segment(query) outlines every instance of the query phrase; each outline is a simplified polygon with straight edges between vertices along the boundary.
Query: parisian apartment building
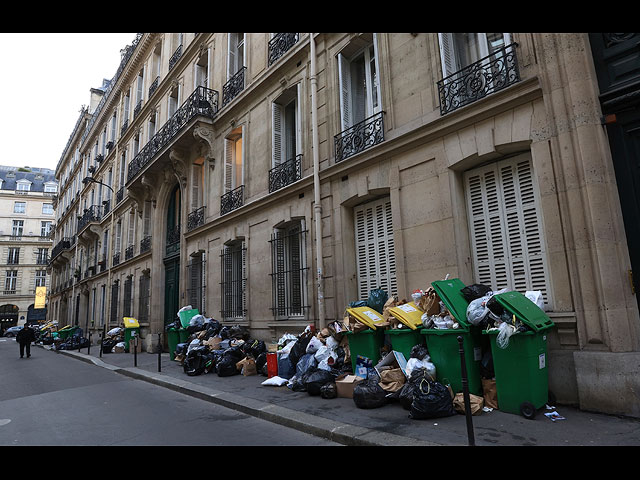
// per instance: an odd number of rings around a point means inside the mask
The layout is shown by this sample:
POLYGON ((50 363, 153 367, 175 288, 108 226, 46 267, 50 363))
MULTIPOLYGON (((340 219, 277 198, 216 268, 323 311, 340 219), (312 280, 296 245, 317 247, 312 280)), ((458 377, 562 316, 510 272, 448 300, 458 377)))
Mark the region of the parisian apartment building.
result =
POLYGON ((0 166, 0 327, 3 331, 12 326, 38 323, 46 320, 46 306, 40 306, 36 299, 36 287, 49 287, 50 280, 47 268, 52 247, 51 235, 53 231, 55 196, 57 192, 57 183, 54 170, 32 167, 0 166))
POLYGON ((638 118, 633 115, 640 69, 633 52, 634 34, 474 33, 140 33, 122 51, 122 62, 113 76, 90 90, 90 105, 83 108, 55 171, 58 187, 48 316, 95 333, 121 325, 124 316, 138 319, 144 349, 151 353, 180 308, 189 305, 224 324, 247 326, 253 337, 273 342, 285 333, 299 334, 310 324, 320 328, 343 318, 348 303, 366 299, 370 290, 378 287, 402 299, 446 276, 501 289, 542 291, 546 313, 556 325, 548 334, 549 384, 559 402, 600 411, 640 416, 640 406, 632 391, 639 391, 640 327, 637 293, 638 249, 639 202, 632 187, 638 180, 638 118), (627 152, 635 152, 635 170, 627 152))

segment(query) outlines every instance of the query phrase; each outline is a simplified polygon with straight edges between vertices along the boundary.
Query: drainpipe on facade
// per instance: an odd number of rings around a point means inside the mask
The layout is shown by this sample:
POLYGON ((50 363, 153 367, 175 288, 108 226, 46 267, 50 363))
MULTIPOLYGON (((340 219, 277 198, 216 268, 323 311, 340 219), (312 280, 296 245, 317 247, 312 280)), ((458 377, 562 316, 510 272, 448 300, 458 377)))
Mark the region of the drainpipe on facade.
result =
POLYGON ((316 48, 314 34, 310 32, 310 46, 311 50, 310 57, 311 65, 310 72, 311 94, 312 141, 313 164, 314 186, 314 210, 315 228, 317 276, 318 325, 320 329, 326 327, 324 297, 323 269, 322 232, 322 222, 321 217, 322 211, 321 202, 319 174, 319 145, 318 134, 317 107, 316 48))

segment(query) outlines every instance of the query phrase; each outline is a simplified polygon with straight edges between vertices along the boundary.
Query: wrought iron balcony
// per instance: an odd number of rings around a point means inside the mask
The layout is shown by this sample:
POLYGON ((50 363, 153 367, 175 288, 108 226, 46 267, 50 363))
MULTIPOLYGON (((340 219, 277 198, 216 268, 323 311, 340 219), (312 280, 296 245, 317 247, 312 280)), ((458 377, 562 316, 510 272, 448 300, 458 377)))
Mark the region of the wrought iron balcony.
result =
POLYGON ((175 225, 175 226, 167 228, 166 239, 166 255, 177 253, 179 252, 180 244, 180 225, 175 225))
POLYGON ((122 127, 121 128, 121 137, 124 136, 125 133, 129 125, 129 119, 126 119, 123 123, 122 127))
POLYGON ((90 222, 98 222, 102 217, 101 210, 101 206, 97 205, 93 205, 84 211, 83 215, 78 219, 77 230, 80 233, 90 222))
POLYGON ((122 201, 124 194, 124 188, 122 185, 116 193, 116 205, 120 203, 122 201))
POLYGON ((203 206, 189 213, 187 223, 187 231, 190 231, 204 224, 205 214, 205 206, 203 206))
POLYGON ((135 120, 142 108, 143 104, 143 100, 140 100, 136 105, 133 111, 133 119, 135 120))
POLYGON ((117 266, 120 262, 120 252, 118 252, 112 256, 112 266, 117 266))
POLYGON ((133 258, 134 254, 134 245, 129 245, 125 250, 125 261, 130 259, 133 258))
POLYGON ((149 99, 158 87, 159 85, 160 78, 161 77, 157 76, 149 87, 148 94, 149 99))
POLYGON ((221 202, 220 215, 223 215, 242 206, 243 204, 243 198, 244 184, 235 189, 228 192, 221 196, 221 202))
POLYGON ((297 156, 273 168, 269 172, 269 192, 271 193, 292 183, 300 179, 301 177, 301 167, 302 155, 297 155, 297 156))
POLYGON ((169 60, 169 72, 173 68, 181 57, 182 55, 183 50, 183 46, 182 44, 178 46, 176 50, 172 55, 169 60))
POLYGON ((135 176, 152 160, 159 151, 171 141, 180 130, 183 127, 193 118, 198 115, 203 115, 212 118, 218 113, 218 92, 199 86, 187 99, 176 112, 154 136, 149 141, 132 160, 128 165, 127 182, 132 181, 135 176))
POLYGON ((140 242, 140 254, 144 253, 150 250, 151 248, 151 244, 152 238, 150 235, 146 235, 140 242))
POLYGON ((111 199, 106 199, 108 200, 103 200, 102 205, 103 203, 103 219, 110 211, 111 199))
POLYGON ((440 100, 440 112, 442 116, 463 106, 467 105, 520 81, 519 71, 515 48, 517 44, 513 43, 486 57, 444 78, 437 83, 440 100))
POLYGON ((223 87, 223 107, 236 97, 244 88, 245 84, 245 75, 246 67, 243 66, 237 73, 233 75, 223 87))
POLYGON ((293 45, 299 41, 300 33, 278 33, 270 40, 268 46, 269 50, 268 63, 269 67, 273 64, 290 49, 293 45))
POLYGON ((384 141, 384 125, 383 118, 384 112, 382 111, 345 130, 334 137, 335 151, 335 162, 341 161, 349 157, 359 153, 384 141))

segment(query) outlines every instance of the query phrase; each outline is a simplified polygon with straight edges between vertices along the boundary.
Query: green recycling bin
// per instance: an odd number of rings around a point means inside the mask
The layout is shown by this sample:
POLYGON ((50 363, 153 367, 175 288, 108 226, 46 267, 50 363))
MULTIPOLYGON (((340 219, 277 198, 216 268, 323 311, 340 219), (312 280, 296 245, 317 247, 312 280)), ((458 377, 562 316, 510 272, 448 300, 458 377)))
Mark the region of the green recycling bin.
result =
POLYGON ((416 345, 420 344, 424 344, 424 337, 421 333, 421 329, 401 328, 395 328, 391 329, 388 329, 384 332, 388 335, 393 350, 402 353, 407 361, 409 360, 412 348, 416 345))
POLYGON ((59 337, 60 338, 64 340, 68 339, 69 337, 73 336, 73 333, 80 327, 76 326, 66 326, 58 331, 59 337))
POLYGON ((188 310, 180 311, 178 314, 182 328, 186 328, 190 325, 190 321, 194 316, 199 314, 199 310, 197 309, 190 309, 188 310))
POLYGON ((177 343, 186 343, 188 340, 190 335, 188 331, 185 329, 181 328, 178 330, 179 338, 179 342, 177 343))
POLYGON ((525 296, 515 290, 495 295, 495 300, 509 313, 531 329, 524 332, 514 332, 509 338, 505 348, 501 348, 497 342, 499 330, 482 331, 490 340, 496 383, 498 409, 509 413, 520 414, 529 419, 533 419, 539 409, 549 401, 547 350, 547 332, 554 324, 544 311, 525 296))
POLYGON ((381 329, 368 329, 358 332, 346 332, 349 344, 349 348, 353 372, 356 373, 356 364, 358 356, 366 357, 371 360, 373 367, 377 364, 381 357, 380 351, 384 343, 384 336, 385 330, 381 329))
POLYGON ((179 342, 179 333, 177 329, 173 328, 169 328, 167 331, 167 338, 170 357, 170 360, 175 360, 175 352, 177 345, 179 342))
POLYGON ((467 322, 466 313, 468 303, 460 291, 465 285, 458 278, 454 279, 431 282, 440 299, 457 322, 460 328, 450 329, 424 328, 419 331, 424 335, 431 362, 436 366, 436 380, 441 383, 450 385, 454 393, 463 392, 461 362, 458 337, 462 337, 469 392, 476 395, 482 396, 483 392, 480 371, 483 350, 489 348, 488 342, 482 335, 481 329, 467 322))
POLYGON ((130 340, 135 337, 139 337, 140 333, 140 326, 138 322, 135 318, 131 317, 124 317, 123 321, 125 328, 125 334, 124 338, 125 346, 125 352, 129 353, 130 349, 130 340))

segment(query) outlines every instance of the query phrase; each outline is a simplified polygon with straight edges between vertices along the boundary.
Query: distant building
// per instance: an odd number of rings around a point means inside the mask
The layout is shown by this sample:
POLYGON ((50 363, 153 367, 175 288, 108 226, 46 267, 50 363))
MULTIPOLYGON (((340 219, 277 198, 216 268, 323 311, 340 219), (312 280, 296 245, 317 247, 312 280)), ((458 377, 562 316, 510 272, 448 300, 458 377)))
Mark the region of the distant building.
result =
POLYGON ((34 305, 36 287, 43 286, 48 287, 50 283, 47 269, 52 243, 50 236, 53 228, 55 197, 57 193, 57 183, 53 170, 44 168, 0 166, 0 325, 4 330, 9 326, 37 322, 46 318, 46 308, 36 309, 34 305))

